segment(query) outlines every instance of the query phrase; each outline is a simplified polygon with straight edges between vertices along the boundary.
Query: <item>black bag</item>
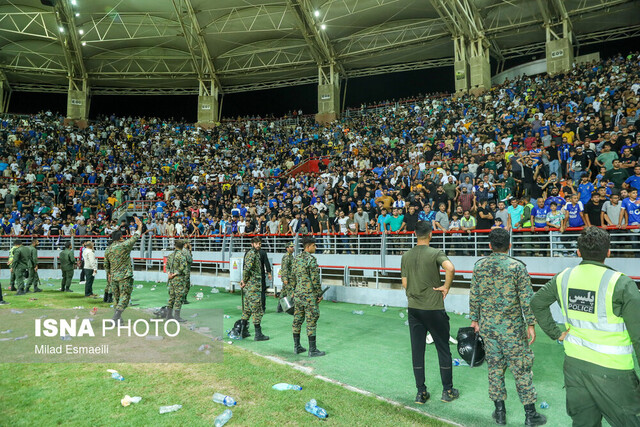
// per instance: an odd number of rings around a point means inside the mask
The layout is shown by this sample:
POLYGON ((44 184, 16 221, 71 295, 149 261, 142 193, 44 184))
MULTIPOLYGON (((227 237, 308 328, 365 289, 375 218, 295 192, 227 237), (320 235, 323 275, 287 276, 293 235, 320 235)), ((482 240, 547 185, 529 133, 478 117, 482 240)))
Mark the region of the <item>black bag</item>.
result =
POLYGON ((465 327, 458 330, 457 339, 458 343, 457 347, 460 357, 468 363, 470 367, 475 367, 480 366, 483 364, 485 357, 484 343, 481 336, 475 332, 474 328, 470 327, 465 327))
POLYGON ((162 306, 164 307, 157 308, 154 312, 153 314, 158 318, 166 318, 167 312, 167 306, 162 306))
POLYGON ((243 327, 243 323, 241 319, 240 319, 235 322, 233 327, 229 332, 228 334, 229 338, 234 339, 242 339, 246 338, 250 336, 250 334, 247 328, 243 327))

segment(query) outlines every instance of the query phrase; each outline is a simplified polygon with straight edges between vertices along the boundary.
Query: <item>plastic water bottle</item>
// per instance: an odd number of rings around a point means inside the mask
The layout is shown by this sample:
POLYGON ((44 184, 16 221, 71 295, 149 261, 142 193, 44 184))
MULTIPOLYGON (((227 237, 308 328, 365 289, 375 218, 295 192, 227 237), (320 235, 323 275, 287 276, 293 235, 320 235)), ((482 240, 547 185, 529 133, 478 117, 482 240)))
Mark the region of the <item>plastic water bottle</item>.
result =
POLYGON ((543 409, 549 409, 550 405, 545 401, 544 401, 540 404, 540 408, 543 409))
POLYGON ((224 395, 220 393, 214 393, 212 399, 214 402, 222 404, 229 407, 234 406, 235 406, 237 402, 231 397, 229 396, 224 395))
POLYGON ((294 385, 285 383, 279 383, 274 385, 271 387, 275 390, 283 391, 288 390, 294 390, 298 391, 302 390, 302 387, 298 385, 294 385))
POLYGON ((388 308, 385 304, 382 309, 382 312, 385 313, 388 309, 388 308))
POLYGON ((399 315, 400 318, 404 318, 405 317, 405 313, 404 312, 400 312, 399 315))
POLYGON ((117 372, 115 372, 111 374, 112 379, 120 381, 124 381, 124 377, 117 372))
POLYGON ((143 285, 141 284, 137 285, 136 286, 137 289, 142 289, 143 287, 143 285))
POLYGON ((310 401, 306 403, 305 407, 306 411, 317 417, 322 419, 327 418, 328 415, 325 409, 322 408, 317 406, 317 403, 315 399, 311 399, 310 401))
POLYGON ((225 425, 229 420, 232 416, 232 411, 228 409, 227 409, 220 415, 215 419, 214 424, 215 427, 221 427, 225 425))
POLYGON ((470 366, 464 360, 455 358, 457 359, 453 359, 453 366, 470 366))
POLYGON ((174 412, 182 408, 182 405, 172 405, 170 406, 164 406, 160 407, 159 412, 161 414, 167 413, 174 412))
POLYGON ((203 292, 198 292, 195 297, 197 301, 198 300, 201 300, 205 297, 204 296, 203 292))
POLYGON ((352 311, 352 314, 357 315, 363 315, 364 313, 364 311, 360 310, 356 310, 352 311))

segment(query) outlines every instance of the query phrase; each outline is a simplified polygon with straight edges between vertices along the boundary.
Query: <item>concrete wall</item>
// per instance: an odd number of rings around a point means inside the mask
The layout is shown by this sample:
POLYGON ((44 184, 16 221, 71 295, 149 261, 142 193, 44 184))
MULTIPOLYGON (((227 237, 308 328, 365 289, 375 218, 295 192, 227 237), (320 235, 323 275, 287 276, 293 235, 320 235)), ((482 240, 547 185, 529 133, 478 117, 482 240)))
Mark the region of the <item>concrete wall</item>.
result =
MULTIPOLYGON (((491 79, 493 85, 503 84, 506 79, 513 79, 524 74, 529 75, 533 75, 545 73, 547 72, 547 60, 544 58, 537 60, 511 68, 493 76, 491 79)), ((586 62, 597 61, 600 59, 600 52, 575 57, 574 62, 578 64, 586 62)))

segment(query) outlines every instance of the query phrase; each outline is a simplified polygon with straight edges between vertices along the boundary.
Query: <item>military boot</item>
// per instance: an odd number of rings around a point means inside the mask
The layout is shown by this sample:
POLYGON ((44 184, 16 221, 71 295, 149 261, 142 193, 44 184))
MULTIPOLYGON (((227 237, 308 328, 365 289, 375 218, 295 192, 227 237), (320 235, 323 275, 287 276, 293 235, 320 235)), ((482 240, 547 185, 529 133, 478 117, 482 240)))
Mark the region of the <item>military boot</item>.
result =
POLYGON ((118 324, 122 324, 123 322, 121 317, 122 313, 122 310, 120 310, 116 309, 112 318, 112 320, 118 324))
POLYGON ((301 346, 300 339, 300 334, 293 334, 294 344, 294 354, 298 354, 303 353, 307 351, 308 350, 301 346))
MULTIPOLYGON (((113 295, 114 294, 110 293, 108 295, 107 303, 113 303, 113 295)), ((71 292, 70 290, 67 291, 71 292)))
POLYGON ((270 339, 269 336, 267 336, 262 333, 261 326, 260 324, 254 324, 255 332, 254 341, 265 341, 270 339))
POLYGON ((166 308, 165 319, 168 320, 172 319, 173 317, 173 312, 171 308, 167 307, 166 308))
POLYGON ((42 288, 41 290, 36 284, 34 287, 34 291, 33 291, 34 293, 41 292, 42 292, 42 288))
MULTIPOLYGON (((103 302, 107 303, 106 302, 108 301, 108 297, 109 295, 105 290, 103 297, 103 302)), ((64 292, 64 289, 63 290, 64 292)))
POLYGON ((546 424, 547 421, 545 416, 541 414, 536 411, 535 404, 528 404, 524 405, 525 411, 525 426, 540 426, 546 424))
POLYGON ((181 323, 186 322, 186 320, 181 318, 180 315, 181 310, 175 310, 173 315, 173 319, 174 319, 181 323))
POLYGON ((20 295, 24 295, 25 293, 24 288, 19 288, 16 294, 15 294, 16 296, 20 295))
POLYGON ((308 356, 311 357, 317 357, 324 356, 326 353, 317 349, 316 344, 316 336, 310 336, 308 337, 309 343, 309 349, 308 356))
POLYGON ((492 418, 495 420, 496 424, 502 425, 506 425, 506 411, 505 402, 503 401, 496 401, 494 402, 495 406, 495 410, 492 415, 492 418))
POLYGON ((241 334, 242 340, 251 336, 249 330, 248 320, 241 320, 241 334))

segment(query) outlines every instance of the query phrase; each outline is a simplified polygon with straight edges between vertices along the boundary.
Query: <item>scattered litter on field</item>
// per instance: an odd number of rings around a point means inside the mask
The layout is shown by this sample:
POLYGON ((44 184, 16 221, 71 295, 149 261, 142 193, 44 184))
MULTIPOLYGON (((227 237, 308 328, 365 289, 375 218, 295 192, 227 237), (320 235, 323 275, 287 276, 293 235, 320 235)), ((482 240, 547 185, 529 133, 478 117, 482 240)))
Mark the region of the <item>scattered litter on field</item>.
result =
POLYGON ((22 314, 25 312, 23 311, 18 310, 12 309, 11 308, 10 313, 15 314, 22 314))
POLYGON ((14 338, 14 342, 15 341, 26 339, 28 338, 28 335, 24 335, 24 336, 14 338))
POLYGON ((194 318, 198 316, 198 313, 196 313, 192 315, 189 317, 194 318))
POLYGON ((364 311, 360 310, 354 310, 353 309, 352 314, 357 315, 363 315, 364 313, 364 311))
POLYGON ((124 377, 116 371, 117 372, 112 373, 111 378, 118 381, 124 381, 124 377))
POLYGON ((382 308, 382 312, 385 313, 388 309, 388 308, 385 304, 382 308))
POLYGON ((197 301, 198 299, 198 301, 203 299, 204 297, 204 296, 203 292, 198 292, 197 294, 196 292, 195 298, 197 301))
POLYGON ((206 344, 201 345, 197 350, 201 352, 206 350, 210 348, 210 345, 206 344))
POLYGON ((242 309, 243 311, 242 306, 237 306, 236 309, 242 311, 242 309))
POLYGON ((128 395, 124 395, 126 396, 122 399, 121 400, 121 405, 124 407, 130 406, 131 403, 138 403, 140 402, 142 398, 137 396, 132 397, 128 395))
POLYGON ((182 408, 182 405, 172 405, 170 406, 163 406, 159 408, 159 413, 161 414, 173 412, 177 411, 182 408))
POLYGON ((12 341, 15 339, 11 338, 0 338, 0 342, 5 341, 12 341))
POLYGON ((223 315, 223 318, 228 319, 232 318, 231 317, 230 315, 223 315))
POLYGON ((233 342, 232 341, 228 341, 227 344, 232 345, 233 345, 233 342))
POLYGON ((214 427, 221 427, 225 425, 232 417, 232 411, 228 409, 227 409, 220 415, 214 420, 214 427))
POLYGON ((65 341, 69 341, 73 339, 72 338, 69 334, 65 334, 67 335, 61 336, 61 340, 65 341))
POLYGON ((90 311, 90 315, 94 316, 97 312, 98 311, 97 307, 95 307, 90 311))
POLYGON ((453 366, 469 366, 467 362, 461 359, 456 359, 458 358, 454 359, 453 360, 453 366))
POLYGON ((405 313, 404 312, 400 312, 399 315, 400 318, 404 318, 405 317, 405 313))
POLYGON ((38 317, 38 319, 44 319, 48 317, 45 315, 41 315, 43 316, 38 317))
POLYGON ((272 389, 276 390, 281 391, 293 390, 298 391, 302 390, 302 387, 298 385, 294 385, 286 383, 279 383, 272 386, 272 389))
POLYGON ((549 409, 550 405, 545 401, 544 401, 540 404, 540 408, 543 409, 549 409))
POLYGON ((326 410, 318 406, 317 407, 317 403, 315 399, 311 399, 310 401, 306 403, 305 407, 306 411, 317 417, 321 419, 327 418, 328 416, 326 410))
POLYGON ((216 294, 220 292, 218 288, 212 288, 211 293, 216 294))
POLYGON ((235 406, 237 403, 233 397, 226 395, 217 392, 213 394, 212 399, 214 402, 222 404, 228 407, 235 406))
POLYGON ((148 335, 144 338, 147 340, 152 341, 159 341, 164 339, 164 337, 159 335, 148 335))
POLYGON ((37 298, 29 298, 28 302, 29 301, 36 301, 39 299, 37 298))
POLYGON ((77 307, 73 307, 73 309, 84 309, 84 306, 75 306, 77 307))
POLYGON ((137 285, 136 284, 136 289, 142 289, 143 287, 143 285, 141 284, 137 285))
POLYGON ((119 371, 111 369, 107 369, 107 372, 110 373, 116 373, 119 371))
POLYGON ((4 331, 0 331, 0 334, 7 334, 12 332, 12 330, 10 329, 4 331))
POLYGON ((409 321, 407 321, 409 320, 405 321, 404 325, 405 323, 405 326, 409 326, 409 321))
POLYGON ((211 329, 208 327, 201 327, 197 328, 196 332, 202 333, 207 332, 211 332, 211 329))
POLYGON ((156 287, 153 287, 149 290, 154 291, 156 290, 156 287))

